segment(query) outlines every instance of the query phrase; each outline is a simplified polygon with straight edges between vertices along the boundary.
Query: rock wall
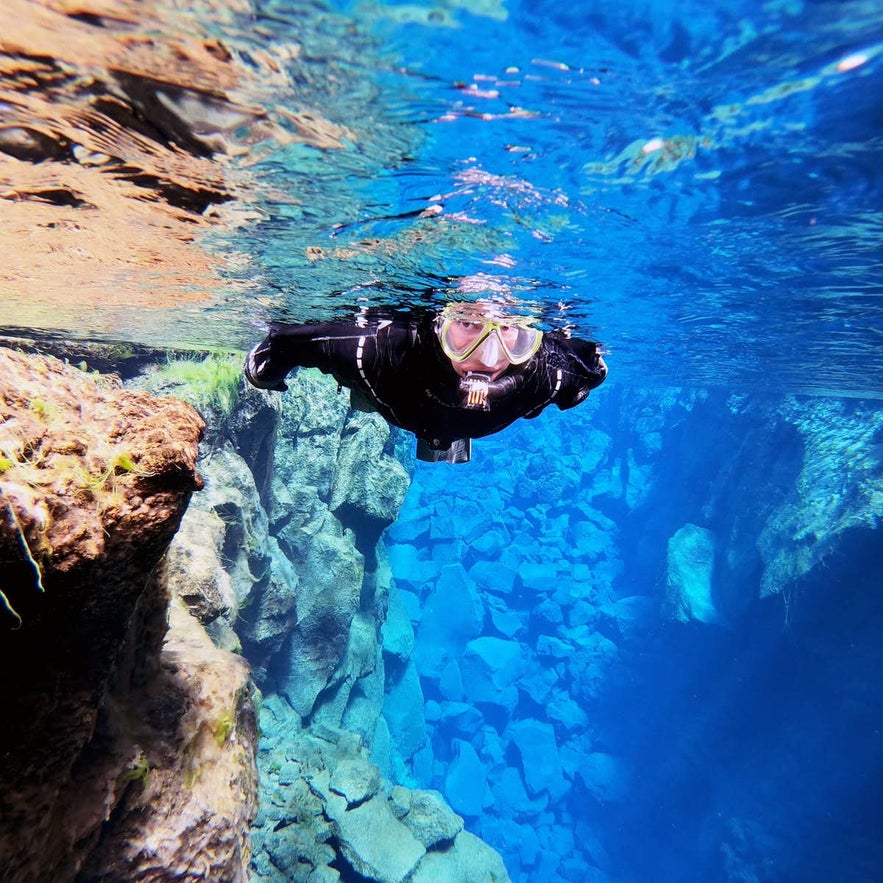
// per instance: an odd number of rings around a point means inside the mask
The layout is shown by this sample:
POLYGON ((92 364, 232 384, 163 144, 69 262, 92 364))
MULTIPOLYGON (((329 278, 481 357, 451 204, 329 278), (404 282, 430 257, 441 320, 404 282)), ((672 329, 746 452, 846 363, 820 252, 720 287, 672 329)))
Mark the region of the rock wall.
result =
POLYGON ((0 688, 6 721, 0 739, 4 761, 0 775, 0 876, 10 881, 213 879, 244 880, 249 856, 248 824, 255 811, 255 725, 246 664, 214 647, 189 613, 171 601, 162 558, 194 490, 202 485, 194 467, 204 422, 189 405, 121 388, 118 379, 90 374, 52 358, 26 355, 0 349, 0 486, 3 509, 0 555, 3 570, 2 657, 6 675, 0 688))
POLYGON ((214 357, 177 372, 167 364, 152 366, 121 388, 118 378, 75 369, 57 359, 3 350, 0 374, 4 408, 0 466, 6 519, 1 549, 10 575, 3 588, 6 665, 23 675, 4 684, 4 701, 17 725, 5 731, 2 789, 4 880, 249 879, 283 880, 420 880, 435 875, 465 883, 508 879, 499 856, 470 833, 438 794, 392 784, 406 766, 398 744, 408 753, 423 744, 422 693, 412 679, 410 713, 384 716, 385 692, 400 690, 414 638, 394 591, 380 535, 398 513, 410 479, 392 453, 395 442, 381 418, 353 410, 331 380, 304 370, 285 397, 244 388, 237 374, 233 396, 211 389, 225 378, 214 357), (261 791, 258 795, 255 695, 261 708, 261 791), (180 399, 192 399, 209 423, 206 430, 198 414, 180 399))
MULTIPOLYGON (((398 601, 380 535, 398 516, 410 479, 394 452, 398 441, 381 417, 352 409, 348 393, 317 371, 300 370, 284 395, 240 388, 231 414, 201 400, 209 428, 200 465, 206 488, 195 497, 169 550, 168 565, 175 591, 221 645, 239 649, 251 663, 254 677, 261 690, 260 809, 253 828, 253 879, 301 881, 428 879, 432 875, 466 883, 508 879, 499 855, 463 828, 463 822, 437 794, 393 784, 407 771, 405 756, 426 742, 421 691, 415 678, 405 678, 414 635, 398 601), (409 708, 391 713, 386 694, 409 697, 409 708)), ((158 366, 138 381, 139 385, 195 400, 193 388, 174 380, 175 372, 158 366)))

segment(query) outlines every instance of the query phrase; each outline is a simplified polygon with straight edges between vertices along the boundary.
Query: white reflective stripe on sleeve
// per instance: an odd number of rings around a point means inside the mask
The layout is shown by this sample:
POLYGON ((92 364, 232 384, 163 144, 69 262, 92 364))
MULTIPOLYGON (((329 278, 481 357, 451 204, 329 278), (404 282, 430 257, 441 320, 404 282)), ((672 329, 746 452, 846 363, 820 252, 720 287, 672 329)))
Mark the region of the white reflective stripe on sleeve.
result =
POLYGON ((363 366, 363 358, 364 346, 367 338, 363 336, 359 338, 356 351, 356 360, 357 368, 363 380, 373 394, 376 394, 368 379, 363 366))
POLYGON ((556 384, 554 390, 552 394, 552 399, 556 396, 560 389, 562 384, 563 378, 563 373, 561 369, 557 369, 557 377, 556 384))

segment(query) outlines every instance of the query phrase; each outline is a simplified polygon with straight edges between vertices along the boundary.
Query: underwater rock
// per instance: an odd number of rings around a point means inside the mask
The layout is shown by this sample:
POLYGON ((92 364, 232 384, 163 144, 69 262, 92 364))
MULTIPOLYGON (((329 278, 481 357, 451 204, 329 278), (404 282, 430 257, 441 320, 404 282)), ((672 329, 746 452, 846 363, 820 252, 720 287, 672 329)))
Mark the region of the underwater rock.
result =
POLYGON ((642 637, 658 620, 658 602, 648 595, 632 595, 620 598, 611 604, 601 605, 596 623, 598 632, 607 633, 615 642, 626 641, 642 637))
MULTIPOLYGON (((492 815, 482 820, 482 836, 497 844, 506 854, 517 856, 523 869, 535 866, 542 848, 535 830, 530 825, 517 823, 511 818, 497 818, 492 815)), ((562 852, 564 847, 555 843, 556 851, 562 852)), ((583 880, 579 876, 563 878, 570 880, 583 880)))
POLYGON ((627 478, 625 490, 625 496, 626 502, 630 509, 637 509, 646 501, 653 488, 655 476, 652 464, 639 462, 633 450, 629 448, 627 458, 627 478))
POLYGON ((415 647, 415 660, 421 675, 438 679, 446 662, 461 655, 468 641, 481 633, 484 615, 482 602, 473 584, 461 564, 453 563, 443 567, 435 588, 427 598, 423 606, 423 621, 432 625, 423 629, 421 622, 415 647))
POLYGON ((548 723, 534 719, 527 719, 513 722, 508 729, 508 733, 520 756, 524 780, 530 794, 535 796, 544 791, 548 791, 552 795, 560 794, 564 788, 563 774, 553 727, 548 723))
POLYGON ((559 676, 555 669, 547 667, 535 658, 525 663, 525 672, 519 680, 519 689, 537 704, 541 706, 545 705, 551 697, 553 688, 559 680, 559 676))
POLYGON ((327 801, 324 808, 331 822, 344 857, 357 873, 378 883, 402 883, 413 871, 425 853, 425 849, 408 828, 397 820, 387 799, 382 798, 368 801, 353 808, 348 808, 345 802, 327 801))
POLYGON ((523 648, 519 642, 490 636, 483 636, 470 641, 465 650, 460 665, 466 697, 472 702, 496 705, 506 709, 511 713, 518 699, 515 683, 524 670, 523 648))
POLYGON ((280 649, 291 629, 296 616, 296 601, 299 578, 290 561, 282 552, 275 537, 268 536, 266 542, 266 552, 269 557, 269 573, 265 569, 255 580, 254 588, 245 601, 241 602, 239 618, 233 625, 242 641, 245 652, 252 666, 254 678, 259 685, 266 681, 268 663, 280 649))
POLYGON ((166 574, 168 584, 189 610, 203 625, 207 625, 237 606, 230 576, 224 567, 221 558, 224 543, 225 525, 215 512, 189 507, 169 548, 166 559, 166 574))
POLYGON ((501 595, 509 595, 514 588, 517 574, 515 570, 498 561, 488 560, 481 558, 469 570, 469 576, 479 587, 489 592, 501 595))
POLYGON ((527 793, 521 773, 515 767, 505 766, 491 774, 490 785, 494 800, 494 810, 497 816, 502 819, 528 815, 535 815, 543 811, 547 806, 548 798, 545 792, 536 797, 532 797, 527 793))
POLYGON ((424 696, 415 664, 410 660, 400 673, 390 672, 386 691, 383 701, 383 713, 399 754, 406 762, 427 742, 427 736, 423 710, 424 704, 424 696))
POLYGON ((335 668, 311 715, 311 726, 325 725, 345 729, 366 740, 373 735, 383 702, 383 663, 378 640, 376 623, 371 615, 358 610, 351 620, 345 651, 335 668))
POLYGON ((329 783, 329 790, 345 798, 349 809, 364 802, 376 794, 380 786, 380 776, 377 767, 368 761, 361 758, 347 758, 337 762, 331 771, 329 783))
POLYGON ((436 881, 508 881, 500 856, 476 838, 464 834, 462 821, 436 793, 393 785, 380 777, 361 739, 331 727, 306 729, 292 723, 290 713, 277 695, 267 698, 263 715, 266 725, 261 751, 266 772, 265 797, 254 829, 255 855, 252 879, 279 879, 280 871, 289 883, 313 883, 318 880, 359 879, 400 883, 424 875, 423 867, 426 862, 436 881))
POLYGON ((298 577, 287 557, 282 553, 275 538, 269 535, 268 522, 252 472, 245 460, 231 448, 229 440, 216 440, 218 444, 199 460, 199 466, 205 481, 204 492, 194 499, 168 552, 168 569, 170 588, 203 623, 212 623, 210 631, 217 642, 231 650, 243 645, 254 668, 255 679, 261 685, 265 679, 267 662, 280 648, 295 619, 298 577))
POLYGON ((486 599, 491 626, 502 636, 506 638, 513 638, 525 629, 528 618, 528 614, 518 610, 510 609, 503 600, 491 596, 486 599))
POLYGON ((536 650, 537 656, 541 658, 546 657, 555 660, 564 660, 570 657, 573 653, 574 649, 573 645, 566 641, 556 637, 541 634, 537 636, 536 645, 536 650))
POLYGON ((799 472, 788 486, 789 494, 768 516, 756 541, 764 567, 759 588, 761 597, 787 590, 836 552, 849 533, 877 530, 883 508, 883 435, 879 403, 821 398, 803 400, 789 397, 780 405, 779 414, 798 433, 802 449, 798 458, 799 472))
POLYGON ((449 850, 428 852, 410 879, 408 883, 438 883, 443 880, 447 883, 509 883, 510 878, 499 854, 479 838, 464 829, 457 836, 449 850))
POLYGON ((568 732, 584 730, 588 727, 589 721, 587 714, 568 694, 561 692, 547 707, 547 713, 550 720, 561 727, 564 731, 568 732))
POLYGON ((248 465, 253 476, 253 480, 264 508, 268 508, 275 462, 275 449, 282 408, 280 396, 264 394, 243 381, 242 387, 238 391, 235 406, 223 425, 236 451, 248 465))
POLYGON ((389 528, 388 536, 396 548, 417 542, 422 543, 430 527, 430 521, 432 510, 430 506, 409 508, 406 512, 402 512, 400 516, 389 528))
POLYGON ((511 538, 507 530, 503 527, 493 527, 482 532, 473 540, 469 543, 469 547, 476 553, 484 558, 493 558, 497 555, 510 544, 511 538))
POLYGON ((327 507, 333 486, 344 426, 346 422, 350 404, 348 396, 336 393, 336 384, 316 369, 298 369, 288 391, 283 397, 283 408, 276 449, 274 480, 291 489, 308 487, 315 488, 318 497, 327 507))
POLYGON ((445 777, 445 794, 456 812, 475 818, 482 814, 487 793, 485 768, 472 745, 463 739, 453 739, 452 744, 454 756, 447 766, 445 777))
POLYGON ((518 568, 518 576, 525 591, 539 595, 553 592, 558 586, 560 580, 556 569, 545 564, 525 561, 518 568))
POLYGON ((463 830, 463 819, 455 814, 445 802, 441 796, 434 792, 408 789, 397 785, 392 789, 390 797, 395 815, 427 850, 440 848, 453 842, 454 838, 463 830))
POLYGON ((414 630, 399 591, 393 586, 390 591, 386 618, 382 625, 382 636, 383 652, 394 661, 398 663, 404 663, 410 658, 414 645, 414 630))
MULTIPOLYGON (((414 769, 432 766, 426 743, 423 691, 412 656, 418 597, 394 589, 385 552, 376 547, 379 532, 396 515, 408 477, 386 454, 390 432, 370 415, 354 414, 332 380, 316 372, 299 372, 283 400, 283 418, 273 454, 275 469, 265 500, 243 466, 255 471, 227 426, 214 432, 220 442, 204 458, 208 492, 200 504, 225 524, 224 538, 206 543, 231 561, 231 575, 242 571, 235 563, 242 554, 251 567, 248 595, 234 590, 240 613, 233 623, 264 684, 261 807, 253 829, 252 877, 319 883, 355 874, 371 880, 401 880, 419 870, 429 848, 442 879, 459 879, 456 867, 500 869, 500 857, 479 841, 461 840, 462 821, 438 796, 401 789, 395 802, 381 770, 408 782, 414 769), (287 632, 277 650, 275 627, 287 632)), ((445 573, 429 560, 427 569, 441 603, 462 601, 458 622, 446 639, 445 654, 458 653, 481 627, 484 611, 462 566, 445 573)), ((493 879, 480 869, 478 879, 493 879)))
POLYGON ((594 520, 583 519, 573 524, 570 531, 571 544, 575 554, 590 562, 608 554, 612 551, 615 529, 613 525, 608 526, 596 524, 594 520))
POLYGON ((444 733, 468 740, 472 740, 479 732, 484 722, 484 718, 481 712, 474 706, 466 702, 454 701, 446 701, 438 704, 438 718, 436 724, 439 731, 444 733))
POLYGON ((357 525, 365 541, 375 545, 383 529, 393 522, 405 496, 410 480, 403 467, 393 458, 384 456, 384 450, 389 440, 390 432, 388 424, 376 413, 353 412, 348 418, 343 428, 329 504, 329 508, 344 525, 357 525))
POLYGON ((129 713, 140 706, 143 724, 134 726, 126 736, 139 741, 131 746, 130 764, 116 780, 122 799, 107 815, 99 840, 77 879, 150 879, 156 875, 181 880, 213 879, 246 883, 251 847, 249 828, 257 809, 256 724, 247 663, 240 657, 215 647, 197 620, 172 601, 169 628, 160 657, 160 672, 140 695, 133 695, 129 713))
POLYGON ((620 800, 627 794, 628 783, 624 767, 621 760, 609 754, 598 752, 594 752, 582 757, 577 769, 577 775, 589 792, 597 799, 603 802, 620 800))
POLYGON ((451 659, 445 666, 441 673, 439 680, 439 691, 442 697, 449 700, 458 701, 464 699, 464 692, 462 674, 459 665, 455 659, 451 659))
POLYGON ((195 849, 204 849, 205 872, 216 879, 243 880, 248 856, 248 822, 254 810, 253 716, 244 661, 213 647, 196 620, 175 606, 167 632, 168 589, 157 565, 179 523, 192 491, 202 485, 194 467, 204 422, 188 404, 121 388, 117 379, 88 374, 54 359, 1 350, 0 355, 0 485, 4 514, 0 536, 0 560, 5 571, 2 657, 6 672, 17 672, 0 686, 7 725, 0 733, 4 761, 0 779, 0 874, 8 881, 134 878, 156 866, 176 868, 186 880, 195 849))
POLYGON ((419 591, 427 580, 424 570, 424 561, 414 545, 407 543, 393 545, 389 550, 390 561, 396 576, 396 582, 403 587, 412 588, 419 591))
POLYGON ((721 616, 716 606, 713 591, 713 578, 715 555, 715 536, 710 530, 688 523, 679 529, 669 540, 667 565, 666 592, 664 607, 668 617, 684 622, 695 620, 705 623, 716 623, 721 621, 721 616))
POLYGON ((287 637, 282 651, 287 657, 279 688, 288 698, 293 708, 303 717, 310 714, 319 695, 329 683, 347 648, 351 623, 359 608, 363 577, 363 559, 353 545, 342 536, 325 533, 311 535, 305 532, 285 531, 279 538, 298 575, 297 618, 294 628, 287 637))
MULTIPOLYGON (((351 411, 348 395, 340 395, 335 381, 317 371, 299 370, 283 400, 283 414, 275 451, 275 471, 272 483, 270 529, 298 579, 292 589, 297 617, 281 649, 267 667, 299 716, 355 727, 363 735, 374 732, 382 705, 383 663, 378 652, 380 630, 388 604, 389 568, 384 555, 376 549, 380 531, 394 518, 408 483, 407 473, 385 453, 390 428, 371 415, 351 411)), ((401 634, 402 645, 394 652, 408 653, 406 628, 401 634)))

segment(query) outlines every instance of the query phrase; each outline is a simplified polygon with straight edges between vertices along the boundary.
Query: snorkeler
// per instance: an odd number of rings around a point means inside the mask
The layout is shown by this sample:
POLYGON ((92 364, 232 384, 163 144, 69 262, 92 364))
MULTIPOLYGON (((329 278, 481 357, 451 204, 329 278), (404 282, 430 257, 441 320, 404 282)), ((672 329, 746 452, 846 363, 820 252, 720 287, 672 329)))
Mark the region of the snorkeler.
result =
POLYGON ((418 459, 430 461, 467 462, 471 455, 471 440, 498 432, 520 417, 533 418, 554 401, 562 411, 580 403, 606 378, 607 370, 597 343, 567 337, 562 331, 543 332, 518 320, 499 316, 472 305, 448 306, 440 316, 410 321, 379 320, 372 323, 294 325, 271 323, 268 336, 247 354, 245 376, 257 388, 285 390, 284 378, 295 367, 317 367, 353 391, 353 407, 370 406, 389 422, 416 434, 418 459))

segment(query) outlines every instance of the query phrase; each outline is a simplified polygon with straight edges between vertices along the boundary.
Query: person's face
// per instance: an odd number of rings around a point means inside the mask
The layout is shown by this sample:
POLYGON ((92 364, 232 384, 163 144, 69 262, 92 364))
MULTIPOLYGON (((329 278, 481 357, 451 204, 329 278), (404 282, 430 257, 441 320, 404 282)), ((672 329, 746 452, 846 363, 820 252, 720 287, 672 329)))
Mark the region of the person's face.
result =
MULTIPOLYGON (((493 331, 465 361, 450 360, 454 369, 461 377, 470 372, 488 373, 493 380, 501 375, 511 364, 497 336, 499 334, 508 347, 514 345, 518 330, 510 326, 503 326, 497 331, 493 331)), ((451 323, 449 337, 453 345, 458 348, 466 348, 484 333, 485 325, 480 322, 456 321, 451 323)))

